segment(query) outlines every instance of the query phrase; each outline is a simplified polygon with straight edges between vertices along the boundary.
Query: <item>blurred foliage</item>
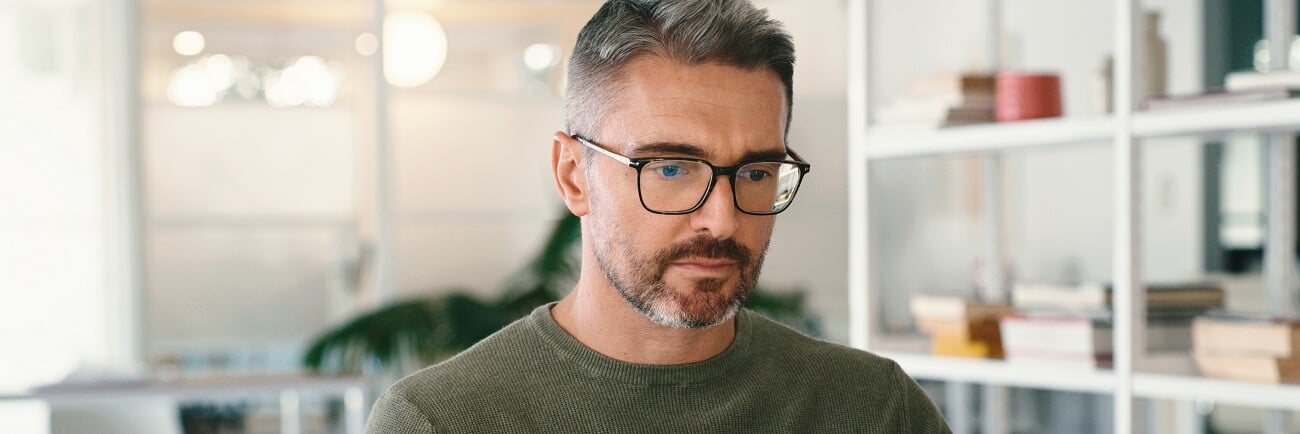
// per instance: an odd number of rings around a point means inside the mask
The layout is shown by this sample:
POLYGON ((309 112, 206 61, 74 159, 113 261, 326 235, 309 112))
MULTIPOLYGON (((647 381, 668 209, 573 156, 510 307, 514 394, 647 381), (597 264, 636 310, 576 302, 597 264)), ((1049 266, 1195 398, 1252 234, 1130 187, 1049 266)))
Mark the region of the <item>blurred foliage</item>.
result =
MULTIPOLYGON (((392 369, 405 373, 453 356, 514 321, 527 315, 537 307, 557 300, 571 288, 580 264, 580 219, 566 212, 564 217, 558 221, 537 256, 509 279, 500 297, 484 301, 470 295, 462 289, 441 291, 435 295, 399 301, 356 317, 318 336, 309 347, 303 359, 303 365, 312 371, 334 373, 358 373, 368 369, 392 369)), ((805 312, 803 291, 775 293, 759 287, 752 294, 747 307, 812 335, 820 335, 818 322, 805 312)))

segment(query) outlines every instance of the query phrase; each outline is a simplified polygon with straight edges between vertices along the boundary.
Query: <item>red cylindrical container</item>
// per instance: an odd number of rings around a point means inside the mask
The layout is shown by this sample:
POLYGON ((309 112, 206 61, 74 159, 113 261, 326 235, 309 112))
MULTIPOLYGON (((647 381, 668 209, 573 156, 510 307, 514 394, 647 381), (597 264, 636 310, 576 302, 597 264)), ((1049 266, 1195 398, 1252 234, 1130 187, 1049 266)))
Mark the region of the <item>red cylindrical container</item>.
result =
POLYGON ((1062 104, 1060 78, 1058 74, 1046 73, 1004 72, 998 74, 996 80, 996 118, 999 122, 1041 118, 1058 117, 1062 115, 1062 104))

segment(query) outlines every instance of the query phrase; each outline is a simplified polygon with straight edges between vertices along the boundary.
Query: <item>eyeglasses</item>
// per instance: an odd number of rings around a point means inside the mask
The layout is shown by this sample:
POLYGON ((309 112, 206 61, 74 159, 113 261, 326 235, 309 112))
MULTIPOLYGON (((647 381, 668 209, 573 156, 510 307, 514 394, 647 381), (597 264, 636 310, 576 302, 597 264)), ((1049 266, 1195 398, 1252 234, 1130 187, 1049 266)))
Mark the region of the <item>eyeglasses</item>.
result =
POLYGON ((674 215, 689 214, 699 209, 707 199, 718 176, 725 175, 731 184, 735 207, 744 213, 754 215, 773 215, 784 211, 792 202, 804 176, 810 171, 810 165, 792 151, 787 151, 796 161, 750 161, 727 167, 717 167, 704 160, 685 158, 629 158, 607 150, 579 136, 572 136, 582 144, 637 171, 639 197, 644 208, 652 213, 674 215))

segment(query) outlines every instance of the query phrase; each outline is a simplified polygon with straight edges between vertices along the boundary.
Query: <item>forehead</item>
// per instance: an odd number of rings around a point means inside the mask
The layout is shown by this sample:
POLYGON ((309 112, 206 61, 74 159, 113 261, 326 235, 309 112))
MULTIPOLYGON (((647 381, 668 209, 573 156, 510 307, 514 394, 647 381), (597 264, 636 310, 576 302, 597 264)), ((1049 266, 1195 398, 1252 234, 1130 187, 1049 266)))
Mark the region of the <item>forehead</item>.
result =
POLYGON ((776 150, 784 152, 784 124, 787 118, 784 88, 776 74, 763 68, 751 70, 713 63, 688 65, 649 54, 633 60, 625 68, 609 103, 601 135, 607 144, 629 154, 637 154, 638 145, 652 143, 679 143, 699 147, 705 157, 716 162, 724 162, 755 151, 776 150))

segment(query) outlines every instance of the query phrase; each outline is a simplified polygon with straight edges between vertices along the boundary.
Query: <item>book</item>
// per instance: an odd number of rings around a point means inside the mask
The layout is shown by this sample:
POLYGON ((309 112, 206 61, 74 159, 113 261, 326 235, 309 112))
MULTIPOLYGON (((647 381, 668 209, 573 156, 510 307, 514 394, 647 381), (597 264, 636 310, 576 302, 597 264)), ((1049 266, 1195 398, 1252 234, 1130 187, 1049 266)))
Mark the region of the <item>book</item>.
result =
POLYGON ((977 340, 1000 341, 999 324, 997 320, 992 318, 986 318, 974 320, 943 320, 923 318, 918 318, 916 322, 917 328, 933 336, 937 335, 954 336, 966 340, 977 340))
POLYGON ((922 101, 900 100, 877 111, 875 117, 876 123, 888 125, 955 125, 992 122, 996 121, 994 108, 991 104, 982 107, 963 104, 951 104, 940 101, 922 101))
POLYGON ((1207 354, 1198 353, 1193 357, 1199 370, 1204 376, 1226 379, 1267 383, 1300 383, 1300 357, 1280 358, 1266 356, 1207 354))
POLYGON ((994 95, 997 76, 981 73, 944 73, 934 75, 911 77, 906 80, 905 89, 907 94, 924 97, 930 96, 958 94, 964 93, 969 94, 981 94, 994 95))
POLYGON ((903 93, 875 111, 873 120, 878 124, 935 127, 995 122, 996 118, 995 78, 991 74, 951 73, 931 76, 912 77, 908 79, 903 93))
MULTIPOLYGON (((1062 284, 1050 283, 1034 283, 1018 282, 1012 287, 1012 306, 1024 310, 1040 310, 1070 312, 1098 312, 1112 310, 1113 285, 1105 283, 1062 284)), ((1146 285, 1146 303, 1149 310, 1164 310, 1166 314, 1182 312, 1188 316, 1203 313, 1208 310, 1222 308, 1225 297, 1223 289, 1216 285, 1207 283, 1168 284, 1158 283, 1146 285)))
MULTIPOLYGON (((1006 354, 1030 354, 1059 357, 1083 357, 1113 353, 1113 327, 1108 317, 1098 317, 1070 315, 1021 313, 1002 317, 1000 321, 1000 333, 1006 354)), ((1192 349, 1192 333, 1190 323, 1185 321, 1162 321, 1147 324, 1144 339, 1148 351, 1157 352, 1186 351, 1192 349)))
MULTIPOLYGON (((1004 357, 1008 363, 1024 366, 1025 368, 1072 369, 1091 370, 1113 368, 1113 354, 1108 353, 1089 356, 1080 355, 1074 356, 1048 355, 1023 352, 1007 352, 1004 357)), ((1196 375, 1199 371, 1191 354, 1183 351, 1176 352, 1162 352, 1150 353, 1140 358, 1134 360, 1135 368, 1144 372, 1154 372, 1163 374, 1182 375, 1196 375)))
POLYGON ((1255 89, 1235 91, 1221 90, 1214 90, 1196 94, 1172 96, 1164 96, 1147 99, 1141 106, 1146 110, 1159 110, 1184 108, 1207 107, 1254 102, 1277 101, 1300 97, 1300 89, 1272 88, 1255 89))
POLYGON ((1229 91, 1239 91, 1265 89, 1296 89, 1300 88, 1300 71, 1275 71, 1265 72, 1243 71, 1228 74, 1225 79, 1224 88, 1229 91))
POLYGON ((1003 350, 999 340, 982 338, 972 339, 968 336, 961 334, 936 333, 931 336, 931 353, 935 355, 975 358, 998 358, 1003 356, 1003 350))
POLYGON ((1113 356, 1109 354, 1087 355, 1071 355, 1045 354, 1030 352, 1007 350, 1004 357, 1008 364, 1019 365, 1029 369, 1077 369, 1082 370, 1107 369, 1113 366, 1113 356))
POLYGON ((1192 325, 1194 346, 1198 353, 1209 354, 1287 358, 1300 357, 1300 320, 1219 315, 1196 318, 1192 325))
POLYGON ((985 318, 970 320, 939 320, 920 318, 917 322, 917 327, 931 336, 931 353, 936 355, 979 358, 1002 357, 1002 349, 998 320, 991 318, 985 318))
POLYGON ((1067 316, 1032 316, 1017 315, 1003 317, 1000 321, 1003 346, 1008 355, 1029 355, 1060 358, 1089 358, 1101 354, 1109 354, 1111 350, 1111 332, 1109 327, 1098 326, 1091 318, 1067 316))
POLYGON ((936 320, 964 321, 998 317, 998 316, 1014 312, 1013 308, 1008 305, 983 303, 956 296, 922 295, 914 295, 910 301, 910 310, 916 319, 936 320))

